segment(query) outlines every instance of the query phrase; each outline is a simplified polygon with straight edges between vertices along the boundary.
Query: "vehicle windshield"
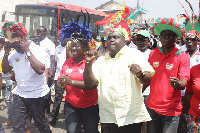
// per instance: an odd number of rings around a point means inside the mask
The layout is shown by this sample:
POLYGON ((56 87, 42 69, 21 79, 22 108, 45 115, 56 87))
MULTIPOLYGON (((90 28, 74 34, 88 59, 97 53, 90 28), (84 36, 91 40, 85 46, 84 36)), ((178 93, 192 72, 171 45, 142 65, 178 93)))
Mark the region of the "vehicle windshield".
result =
POLYGON ((17 17, 18 22, 23 23, 23 24, 26 28, 26 29, 30 36, 30 38, 33 38, 37 36, 37 32, 36 32, 38 27, 41 26, 45 26, 47 29, 47 35, 50 39, 55 40, 56 40, 56 36, 55 36, 56 34, 55 21, 53 17, 47 16, 30 15, 18 15, 18 19, 17 17))

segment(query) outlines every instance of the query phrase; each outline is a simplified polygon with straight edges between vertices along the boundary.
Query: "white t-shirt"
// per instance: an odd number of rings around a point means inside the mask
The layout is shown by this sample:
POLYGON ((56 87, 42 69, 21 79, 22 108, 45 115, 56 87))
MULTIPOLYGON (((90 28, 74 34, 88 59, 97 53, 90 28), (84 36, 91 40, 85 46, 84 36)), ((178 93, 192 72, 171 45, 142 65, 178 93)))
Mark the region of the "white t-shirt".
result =
POLYGON ((189 52, 185 51, 187 52, 185 52, 190 58, 190 67, 191 68, 196 65, 200 64, 200 51, 199 53, 198 49, 194 55, 190 57, 190 54, 189 56, 189 52))
POLYGON ((45 67, 48 68, 50 68, 51 58, 50 60, 51 55, 55 55, 55 45, 51 40, 46 37, 44 40, 40 41, 40 45, 46 53, 47 55, 47 59, 48 57, 47 63, 45 67))
POLYGON ((66 59, 66 47, 67 46, 63 47, 60 45, 59 44, 56 48, 55 53, 55 60, 57 63, 56 71, 54 80, 57 80, 58 78, 59 75, 60 77, 60 73, 63 65, 66 59))
MULTIPOLYGON (((148 62, 149 55, 151 51, 152 50, 148 49, 144 52, 142 52, 145 58, 145 61, 148 62)), ((150 91, 150 84, 145 90, 143 93, 143 95, 149 95, 150 91)))
MULTIPOLYGON (((15 76, 17 83, 17 84, 16 88, 12 91, 13 93, 25 98, 37 98, 42 97, 49 93, 50 90, 46 82, 45 73, 44 73, 40 75, 35 72, 32 68, 28 59, 28 58, 25 53, 19 53, 14 50, 15 51, 12 51, 8 58, 9 65, 12 66, 15 72, 15 76)), ((32 41, 29 47, 31 52, 35 57, 37 60, 44 64, 45 64, 47 58, 45 56, 47 55, 43 52, 41 51, 40 46, 37 45, 33 42, 32 41)))

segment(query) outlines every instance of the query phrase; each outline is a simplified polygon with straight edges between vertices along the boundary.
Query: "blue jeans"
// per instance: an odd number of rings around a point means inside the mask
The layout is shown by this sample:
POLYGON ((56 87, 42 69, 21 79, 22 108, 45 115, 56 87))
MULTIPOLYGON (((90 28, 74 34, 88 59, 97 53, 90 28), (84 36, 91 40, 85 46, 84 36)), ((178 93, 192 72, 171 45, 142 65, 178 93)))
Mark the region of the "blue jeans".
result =
POLYGON ((69 103, 66 100, 64 107, 64 111, 66 127, 67 133, 81 133, 81 127, 83 124, 83 129, 84 129, 86 133, 98 133, 98 129, 99 115, 99 108, 98 104, 95 105, 91 107, 83 108, 77 108, 73 106, 69 103))
POLYGON ((7 111, 9 121, 10 120, 12 120, 13 114, 13 104, 11 92, 12 90, 13 81, 9 78, 3 78, 4 81, 5 79, 6 84, 6 88, 4 90, 4 98, 6 99, 4 99, 7 106, 7 111))
POLYGON ((180 116, 166 116, 156 113, 154 110, 147 107, 147 109, 150 115, 152 120, 147 122, 147 133, 177 133, 178 126, 179 122, 180 116))
POLYGON ((25 123, 25 118, 27 113, 25 112, 30 111, 31 116, 33 119, 35 123, 37 128, 39 129, 40 133, 52 133, 49 126, 47 121, 45 118, 45 111, 47 103, 49 103, 50 99, 50 93, 48 93, 48 94, 42 97, 36 98, 24 98, 19 96, 15 94, 14 93, 13 100, 13 113, 14 111, 13 118, 13 132, 16 133, 25 133, 24 125, 25 123))

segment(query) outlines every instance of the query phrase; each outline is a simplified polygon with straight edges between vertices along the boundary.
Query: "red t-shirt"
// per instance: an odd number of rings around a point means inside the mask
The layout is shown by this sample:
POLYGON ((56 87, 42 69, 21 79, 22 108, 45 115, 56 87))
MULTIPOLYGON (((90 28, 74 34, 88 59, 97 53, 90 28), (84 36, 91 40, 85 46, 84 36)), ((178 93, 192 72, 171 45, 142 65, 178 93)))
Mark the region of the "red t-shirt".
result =
POLYGON ((151 80, 150 87, 150 92, 148 100, 146 105, 150 108, 154 110, 156 112, 162 115, 169 116, 177 116, 181 114, 182 107, 181 102, 181 91, 179 90, 175 90, 170 84, 170 80, 169 82, 170 77, 176 77, 180 79, 186 79, 188 82, 190 75, 190 60, 189 56, 182 52, 177 48, 175 47, 165 58, 165 54, 163 53, 163 49, 159 47, 158 46, 155 50, 151 51, 151 52, 149 56, 149 62, 155 71, 155 73, 151 80))
MULTIPOLYGON (((66 93, 65 100, 74 106, 74 107, 79 108, 84 108, 94 106, 98 101, 98 94, 97 89, 87 90, 83 90, 79 88, 76 88, 70 85, 67 85, 66 88, 66 93)), ((63 65, 60 75, 64 74, 64 75, 68 73, 68 75, 72 80, 76 80, 83 81, 83 74, 85 66, 85 59, 78 64, 74 61, 74 58, 68 58, 63 65)))
POLYGON ((188 83, 186 88, 188 92, 189 91, 193 93, 192 97, 190 101, 190 108, 188 114, 190 114, 200 117, 200 65, 195 65, 197 66, 193 66, 191 69, 190 75, 190 79, 188 83))

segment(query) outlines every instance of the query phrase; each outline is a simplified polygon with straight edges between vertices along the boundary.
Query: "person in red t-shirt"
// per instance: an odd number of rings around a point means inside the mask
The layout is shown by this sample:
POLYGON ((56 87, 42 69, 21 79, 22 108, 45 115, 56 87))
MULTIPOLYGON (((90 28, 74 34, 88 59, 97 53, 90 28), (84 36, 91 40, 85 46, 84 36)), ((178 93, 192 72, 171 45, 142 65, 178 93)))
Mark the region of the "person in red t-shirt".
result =
POLYGON ((175 45, 176 36, 183 37, 182 32, 183 34, 184 29, 182 29, 176 24, 172 18, 165 18, 156 20, 154 25, 150 25, 150 29, 156 34, 154 35, 160 35, 160 40, 162 47, 158 46, 155 50, 151 51, 150 55, 148 60, 151 65, 155 71, 155 73, 151 80, 150 87, 150 92, 149 97, 146 104, 147 108, 152 119, 152 121, 147 122, 147 127, 148 133, 177 133, 180 116, 182 109, 181 98, 181 92, 186 86, 190 76, 190 60, 189 56, 179 50, 175 45))
POLYGON ((194 50, 192 57, 189 57, 193 59, 189 62, 191 62, 193 66, 191 69, 190 74, 190 79, 188 83, 186 88, 186 92, 184 98, 183 106, 183 110, 182 112, 183 114, 181 118, 181 123, 182 125, 186 125, 185 117, 187 121, 187 128, 188 132, 195 133, 199 132, 200 130, 200 124, 199 126, 200 120, 200 85, 199 87, 200 81, 200 66, 198 61, 197 58, 199 56, 196 48, 197 42, 199 38, 199 34, 198 32, 193 30, 194 31, 190 31, 187 35, 188 35, 186 39, 187 41, 186 46, 190 48, 191 47, 196 50, 196 53, 194 50), (196 55, 196 59, 194 58, 196 55), (186 115, 187 114, 189 115, 186 115))
MULTIPOLYGON (((187 121, 187 127, 188 131, 192 133, 196 133, 199 132, 200 128, 199 124, 200 122, 200 92, 200 85, 199 87, 200 81, 200 65, 196 65, 191 68, 191 72, 190 75, 191 77, 186 88, 186 91, 184 99, 183 110, 183 114, 188 114, 186 117, 187 121)), ((184 116, 186 115, 182 115, 184 116)))
POLYGON ((83 124, 83 129, 88 133, 98 133, 99 112, 97 88, 90 90, 82 90, 85 89, 85 85, 83 79, 83 74, 85 66, 85 57, 84 52, 85 54, 86 49, 88 49, 88 42, 91 36, 90 37, 91 32, 88 30, 81 33, 84 29, 80 29, 82 28, 78 23, 74 22, 70 22, 68 26, 63 26, 63 29, 61 30, 61 34, 66 37, 69 33, 68 29, 70 26, 70 30, 73 30, 73 33, 69 35, 69 38, 71 38, 71 44, 70 51, 71 49, 72 58, 67 59, 63 65, 62 68, 58 81, 61 87, 65 88, 66 92, 64 110, 65 119, 66 127, 67 132, 72 133, 81 133, 81 127, 83 124))

